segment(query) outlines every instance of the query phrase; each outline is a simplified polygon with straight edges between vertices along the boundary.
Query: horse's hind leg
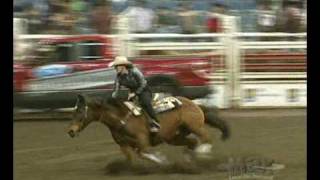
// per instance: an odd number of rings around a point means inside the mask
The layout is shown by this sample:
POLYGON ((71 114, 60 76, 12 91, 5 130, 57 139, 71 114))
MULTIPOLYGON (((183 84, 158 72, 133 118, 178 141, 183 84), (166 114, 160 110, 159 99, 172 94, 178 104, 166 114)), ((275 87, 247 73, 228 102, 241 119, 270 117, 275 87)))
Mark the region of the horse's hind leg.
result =
POLYGON ((201 144, 207 143, 211 143, 211 141, 209 137, 209 134, 207 130, 204 126, 203 126, 199 128, 189 127, 192 133, 194 133, 199 139, 201 144))
POLYGON ((210 140, 208 131, 206 130, 204 126, 203 126, 199 128, 197 128, 191 127, 190 130, 198 137, 200 141, 200 145, 195 149, 195 152, 202 154, 205 154, 211 152, 212 145, 211 144, 211 140, 210 140))
POLYGON ((168 142, 167 143, 172 145, 181 146, 185 146, 189 149, 192 150, 198 145, 198 141, 195 137, 191 136, 188 136, 184 134, 179 134, 177 135, 171 139, 166 141, 168 142))
POLYGON ((193 153, 195 148, 197 147, 198 143, 198 139, 194 136, 189 136, 185 134, 180 134, 176 136, 168 141, 166 142, 169 144, 179 146, 186 146, 187 148, 184 152, 184 158, 187 162, 191 162, 194 158, 194 153, 193 153))

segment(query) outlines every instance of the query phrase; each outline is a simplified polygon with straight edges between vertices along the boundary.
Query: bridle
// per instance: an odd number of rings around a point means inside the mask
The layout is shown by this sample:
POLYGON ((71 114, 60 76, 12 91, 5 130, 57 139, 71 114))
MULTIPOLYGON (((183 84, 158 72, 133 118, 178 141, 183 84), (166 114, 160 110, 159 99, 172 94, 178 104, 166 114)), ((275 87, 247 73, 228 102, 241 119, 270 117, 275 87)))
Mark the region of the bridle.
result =
MULTIPOLYGON (((85 106, 84 120, 87 120, 88 116, 88 107, 89 109, 88 105, 85 105, 85 106)), ((82 130, 84 126, 85 123, 82 119, 79 123, 79 125, 78 125, 80 130, 82 130)), ((74 110, 77 110, 78 106, 77 104, 74 108, 74 110)))
POLYGON ((85 117, 87 120, 88 114, 88 105, 86 105, 85 108, 85 117))

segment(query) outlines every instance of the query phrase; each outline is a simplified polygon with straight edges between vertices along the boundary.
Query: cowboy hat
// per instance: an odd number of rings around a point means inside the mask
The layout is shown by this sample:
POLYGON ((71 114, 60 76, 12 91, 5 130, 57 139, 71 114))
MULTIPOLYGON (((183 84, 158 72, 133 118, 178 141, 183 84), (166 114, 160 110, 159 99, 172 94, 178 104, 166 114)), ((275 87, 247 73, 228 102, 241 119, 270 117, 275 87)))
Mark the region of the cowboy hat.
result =
POLYGON ((109 67, 113 67, 119 65, 129 65, 133 64, 129 61, 128 60, 125 56, 117 56, 114 61, 109 64, 109 67))

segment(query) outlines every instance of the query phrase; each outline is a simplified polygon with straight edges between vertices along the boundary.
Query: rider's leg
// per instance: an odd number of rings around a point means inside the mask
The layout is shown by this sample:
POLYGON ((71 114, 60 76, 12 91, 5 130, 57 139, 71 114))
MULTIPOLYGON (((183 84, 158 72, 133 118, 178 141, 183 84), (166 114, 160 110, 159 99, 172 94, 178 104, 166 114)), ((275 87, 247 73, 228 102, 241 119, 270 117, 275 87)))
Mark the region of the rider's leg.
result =
POLYGON ((139 95, 139 102, 141 106, 148 114, 151 118, 150 120, 148 117, 149 123, 150 124, 158 128, 160 127, 158 123, 157 124, 158 119, 157 118, 153 108, 151 104, 152 99, 152 95, 151 92, 145 91, 139 95))
POLYGON ((199 139, 201 144, 206 143, 211 143, 211 138, 210 140, 209 134, 206 128, 204 126, 202 127, 189 127, 193 133, 197 135, 199 139))

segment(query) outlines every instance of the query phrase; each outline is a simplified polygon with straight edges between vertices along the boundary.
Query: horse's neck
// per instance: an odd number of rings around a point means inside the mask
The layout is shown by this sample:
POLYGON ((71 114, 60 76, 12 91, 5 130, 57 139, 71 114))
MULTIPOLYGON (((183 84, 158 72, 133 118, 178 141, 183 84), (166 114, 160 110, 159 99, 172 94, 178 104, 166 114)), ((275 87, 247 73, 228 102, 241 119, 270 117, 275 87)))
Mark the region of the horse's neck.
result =
POLYGON ((120 121, 126 121, 128 117, 127 117, 130 112, 127 108, 123 106, 121 106, 117 107, 121 109, 121 116, 117 116, 116 114, 105 112, 99 112, 103 115, 100 116, 99 121, 104 124, 110 128, 115 128, 120 127, 122 122, 120 121), (110 118, 104 116, 106 116, 112 117, 110 118), (102 113, 107 113, 104 114, 102 113))

